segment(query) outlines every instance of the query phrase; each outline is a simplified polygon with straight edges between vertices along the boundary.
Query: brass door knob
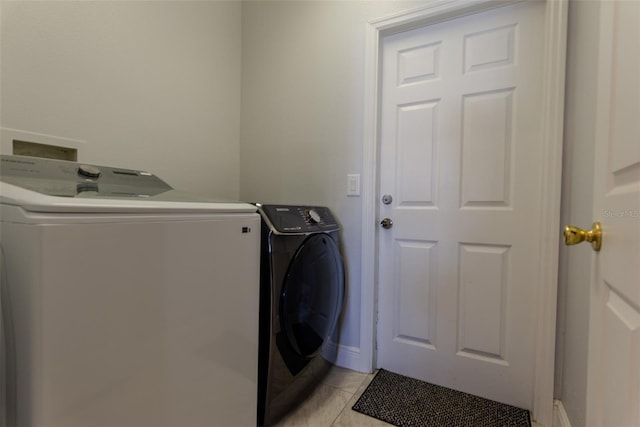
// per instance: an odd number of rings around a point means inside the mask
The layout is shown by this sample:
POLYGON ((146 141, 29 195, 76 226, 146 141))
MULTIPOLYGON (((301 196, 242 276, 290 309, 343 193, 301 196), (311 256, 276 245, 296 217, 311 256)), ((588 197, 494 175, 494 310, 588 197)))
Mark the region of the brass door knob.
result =
POLYGON ((602 243, 602 230, 600 222, 595 222, 590 230, 586 231, 574 226, 565 226, 564 232, 565 244, 568 245, 574 245, 585 241, 590 242, 593 250, 598 251, 600 250, 602 243))

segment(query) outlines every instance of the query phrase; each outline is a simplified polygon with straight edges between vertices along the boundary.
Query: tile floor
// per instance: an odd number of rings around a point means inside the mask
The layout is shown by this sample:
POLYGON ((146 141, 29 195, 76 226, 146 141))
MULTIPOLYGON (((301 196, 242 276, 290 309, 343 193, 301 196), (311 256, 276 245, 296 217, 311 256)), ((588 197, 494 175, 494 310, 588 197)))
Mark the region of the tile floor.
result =
POLYGON ((281 427, 335 427, 350 426, 365 427, 390 426, 392 425, 351 410, 351 408, 373 378, 375 374, 365 374, 334 366, 326 377, 303 403, 281 420, 276 426, 281 427))
MULTIPOLYGON (((354 411, 351 408, 366 388, 373 378, 375 374, 365 374, 334 366, 326 377, 303 403, 281 420, 276 426, 281 427, 367 427, 392 426, 392 425, 354 411)), ((534 422, 532 427, 542 427, 534 422)))

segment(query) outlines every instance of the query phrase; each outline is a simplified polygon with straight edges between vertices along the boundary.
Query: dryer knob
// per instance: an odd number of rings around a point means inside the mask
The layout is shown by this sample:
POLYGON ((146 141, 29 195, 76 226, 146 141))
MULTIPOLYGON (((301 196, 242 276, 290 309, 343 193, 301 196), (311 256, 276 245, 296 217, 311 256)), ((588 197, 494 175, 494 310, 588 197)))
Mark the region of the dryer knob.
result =
POLYGON ((314 224, 317 223, 321 222, 321 218, 317 211, 313 209, 311 209, 306 211, 306 216, 309 221, 314 224))

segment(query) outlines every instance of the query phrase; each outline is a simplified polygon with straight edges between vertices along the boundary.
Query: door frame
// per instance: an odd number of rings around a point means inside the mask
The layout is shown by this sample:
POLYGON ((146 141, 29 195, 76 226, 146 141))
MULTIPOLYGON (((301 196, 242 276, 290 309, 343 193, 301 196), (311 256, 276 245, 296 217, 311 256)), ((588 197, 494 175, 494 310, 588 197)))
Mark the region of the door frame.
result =
MULTIPOLYGON (((545 11, 543 86, 543 125, 541 130, 543 158, 548 160, 542 166, 542 178, 539 184, 543 202, 539 211, 541 228, 539 233, 532 233, 540 242, 541 249, 538 281, 539 293, 535 309, 537 313, 534 398, 532 404, 533 419, 546 426, 552 426, 553 402, 557 285, 561 196, 562 154, 564 111, 564 90, 568 5, 568 0, 547 0, 545 11)), ((365 62, 365 90, 363 148, 361 295, 360 338, 360 371, 369 372, 375 369, 376 357, 377 291, 378 286, 377 245, 379 228, 377 223, 379 174, 381 61, 380 49, 382 38, 393 34, 451 19, 517 3, 524 0, 436 0, 424 6, 367 22, 365 62)))

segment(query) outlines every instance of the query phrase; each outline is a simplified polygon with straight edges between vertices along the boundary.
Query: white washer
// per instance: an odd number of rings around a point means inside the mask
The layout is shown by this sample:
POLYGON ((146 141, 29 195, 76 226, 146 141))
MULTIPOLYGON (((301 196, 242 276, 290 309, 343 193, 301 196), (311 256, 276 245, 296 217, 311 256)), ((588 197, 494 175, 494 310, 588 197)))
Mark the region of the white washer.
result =
POLYGON ((1 232, 6 277, 2 302, 7 339, 9 425, 43 427, 74 426, 136 427, 247 426, 256 424, 257 392, 260 219, 254 206, 245 203, 208 201, 175 190, 158 178, 146 172, 16 156, 1 156, 0 208, 1 232))

